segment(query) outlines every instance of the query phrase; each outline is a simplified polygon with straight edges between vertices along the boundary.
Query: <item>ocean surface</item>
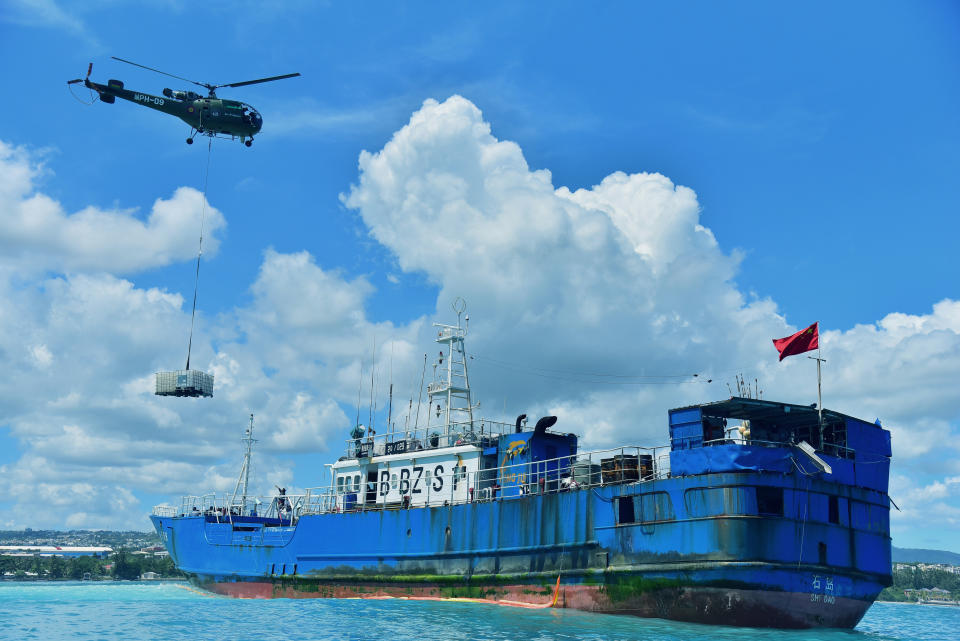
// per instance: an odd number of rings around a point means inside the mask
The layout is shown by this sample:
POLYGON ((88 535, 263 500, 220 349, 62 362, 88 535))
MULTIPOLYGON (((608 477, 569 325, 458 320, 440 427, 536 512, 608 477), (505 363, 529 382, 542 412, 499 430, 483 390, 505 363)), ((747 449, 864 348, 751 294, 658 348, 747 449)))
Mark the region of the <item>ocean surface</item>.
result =
POLYGON ((406 641, 508 640, 512 641, 595 640, 678 641, 684 640, 793 641, 960 640, 960 607, 875 603, 855 631, 827 630, 785 631, 709 626, 561 610, 526 610, 485 604, 391 600, 240 600, 211 595, 182 583, 169 582, 21 583, 0 581, 0 639, 38 639, 46 641, 92 639, 221 641, 225 639, 294 641, 304 639, 406 641))

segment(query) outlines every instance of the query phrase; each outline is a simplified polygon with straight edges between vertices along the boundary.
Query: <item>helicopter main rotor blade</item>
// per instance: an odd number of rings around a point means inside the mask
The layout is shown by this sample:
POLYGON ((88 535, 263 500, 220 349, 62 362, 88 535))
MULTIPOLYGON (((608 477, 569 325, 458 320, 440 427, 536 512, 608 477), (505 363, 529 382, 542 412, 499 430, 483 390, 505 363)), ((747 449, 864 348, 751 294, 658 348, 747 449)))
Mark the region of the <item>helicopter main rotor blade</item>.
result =
MULTIPOLYGON (((157 73, 188 82, 209 89, 213 86, 209 84, 200 82, 185 78, 172 74, 147 66, 127 60, 115 56, 111 56, 113 59, 142 68, 153 71, 157 73)), ((224 84, 219 86, 225 86, 224 84)))
POLYGON ((237 87, 261 83, 296 77, 301 75, 299 72, 295 73, 270 77, 228 84, 216 85, 217 88, 224 87, 237 87))

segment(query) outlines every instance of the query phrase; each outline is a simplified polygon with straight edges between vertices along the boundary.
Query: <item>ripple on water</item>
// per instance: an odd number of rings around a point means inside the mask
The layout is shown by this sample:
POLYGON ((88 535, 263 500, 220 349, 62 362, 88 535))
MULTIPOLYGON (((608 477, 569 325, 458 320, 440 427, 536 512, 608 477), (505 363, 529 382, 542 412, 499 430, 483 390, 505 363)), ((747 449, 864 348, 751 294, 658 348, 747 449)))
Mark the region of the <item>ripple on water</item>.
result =
POLYGON ((960 641, 960 608, 876 603, 855 631, 833 630, 777 631, 701 625, 560 610, 529 610, 470 603, 387 600, 239 600, 214 596, 174 582, 141 583, 26 583, 0 582, 0 638, 76 641, 84 639, 159 639, 198 641, 221 641, 225 638, 288 641, 295 639, 403 641, 480 639, 494 641, 554 641, 565 640, 604 641, 774 641, 960 641))

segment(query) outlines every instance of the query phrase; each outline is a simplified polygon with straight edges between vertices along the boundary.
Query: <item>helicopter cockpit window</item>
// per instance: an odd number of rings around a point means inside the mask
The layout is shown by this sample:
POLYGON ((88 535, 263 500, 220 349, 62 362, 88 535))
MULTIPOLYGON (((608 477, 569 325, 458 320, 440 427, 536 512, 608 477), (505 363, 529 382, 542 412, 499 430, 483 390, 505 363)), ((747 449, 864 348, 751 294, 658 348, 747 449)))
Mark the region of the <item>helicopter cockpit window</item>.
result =
POLYGON ((255 125, 262 123, 262 119, 259 113, 254 108, 249 105, 242 103, 241 105, 243 117, 245 121, 255 125))

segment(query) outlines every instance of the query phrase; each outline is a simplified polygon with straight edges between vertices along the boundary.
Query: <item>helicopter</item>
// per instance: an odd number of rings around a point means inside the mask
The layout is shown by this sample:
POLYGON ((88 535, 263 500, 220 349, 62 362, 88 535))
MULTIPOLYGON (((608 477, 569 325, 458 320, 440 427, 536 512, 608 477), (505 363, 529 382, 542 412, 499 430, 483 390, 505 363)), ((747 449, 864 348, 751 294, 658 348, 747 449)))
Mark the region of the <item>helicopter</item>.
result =
POLYGON ((240 101, 220 99, 216 95, 216 89, 224 87, 238 87, 301 76, 295 73, 226 84, 212 84, 194 81, 114 56, 113 59, 165 75, 206 88, 209 94, 205 97, 193 91, 183 91, 164 88, 162 97, 123 88, 124 84, 121 80, 109 79, 106 85, 90 81, 93 63, 89 64, 86 77, 66 81, 69 86, 80 82, 97 93, 102 103, 113 104, 116 97, 178 117, 192 128, 186 140, 186 144, 194 144, 193 135, 199 134, 211 137, 229 136, 231 140, 237 138, 248 147, 252 146, 253 136, 260 131, 263 123, 261 115, 251 106, 240 101))

